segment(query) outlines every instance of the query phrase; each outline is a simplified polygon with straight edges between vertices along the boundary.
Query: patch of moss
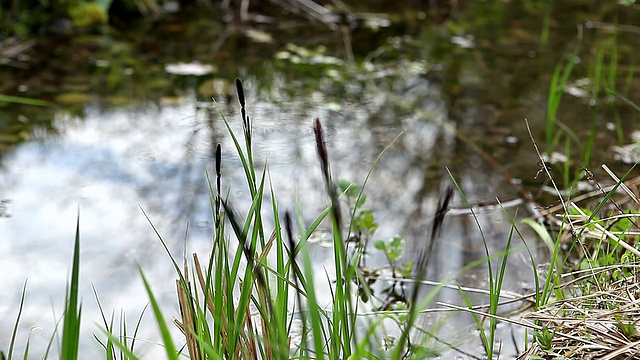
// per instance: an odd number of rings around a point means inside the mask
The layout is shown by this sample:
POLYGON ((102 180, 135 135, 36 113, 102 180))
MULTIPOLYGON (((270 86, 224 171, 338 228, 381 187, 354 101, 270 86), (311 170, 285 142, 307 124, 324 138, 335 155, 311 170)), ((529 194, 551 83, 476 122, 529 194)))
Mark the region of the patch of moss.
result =
POLYGON ((84 28, 92 26, 101 25, 107 23, 108 15, 99 4, 91 2, 83 2, 74 6, 69 9, 69 15, 74 25, 79 28, 84 28))

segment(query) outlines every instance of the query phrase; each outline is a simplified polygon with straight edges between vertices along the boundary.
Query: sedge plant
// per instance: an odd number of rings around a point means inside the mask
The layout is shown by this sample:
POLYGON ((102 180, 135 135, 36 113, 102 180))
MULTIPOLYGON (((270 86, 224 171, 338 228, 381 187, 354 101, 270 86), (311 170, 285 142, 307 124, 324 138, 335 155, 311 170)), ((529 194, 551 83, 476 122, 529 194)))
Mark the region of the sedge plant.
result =
MULTIPOLYGON (((237 137, 226 117, 222 119, 242 164, 251 199, 250 208, 241 214, 221 190, 222 164, 221 147, 217 146, 215 180, 209 178, 211 205, 215 229, 207 265, 203 265, 195 253, 191 267, 186 263, 181 268, 158 233, 160 239, 169 255, 178 275, 177 285, 181 318, 174 321, 187 340, 184 350, 193 359, 251 358, 276 359, 340 359, 381 358, 384 354, 381 343, 371 340, 383 318, 370 323, 364 337, 358 329, 358 303, 355 285, 364 282, 360 267, 362 247, 351 248, 343 235, 345 230, 368 225, 373 230, 372 219, 356 209, 364 200, 364 183, 358 190, 354 207, 348 226, 343 219, 340 199, 348 190, 355 197, 354 189, 339 189, 331 174, 328 151, 321 122, 317 117, 313 123, 317 153, 329 203, 310 225, 306 225, 300 205, 294 217, 288 211, 282 220, 273 189, 267 189, 268 168, 256 171, 252 149, 252 122, 247 112, 242 82, 238 79, 236 83, 242 123, 242 137, 237 137), (334 279, 328 273, 323 276, 329 279, 331 301, 327 309, 319 303, 319 290, 316 284, 319 275, 312 266, 308 241, 323 221, 330 223, 332 232, 334 279), (269 211, 274 228, 268 230, 262 214, 269 211), (271 197, 271 208, 263 206, 266 193, 271 197), (296 333, 303 340, 298 344, 291 344, 296 333), (295 329, 296 319, 300 319, 301 327, 295 329)), ((421 286, 416 283, 408 311, 408 320, 390 354, 392 359, 419 357, 420 344, 410 341, 413 324, 418 316, 418 294, 421 286)), ((440 217, 431 233, 433 243, 452 193, 448 194, 439 211, 440 217)), ((424 272, 429 251, 425 250, 417 261, 417 278, 424 272)), ((151 301, 163 338, 167 332, 162 313, 151 301)), ((166 354, 172 358, 178 355, 172 347, 166 354)), ((150 298, 152 293, 145 280, 150 298)))

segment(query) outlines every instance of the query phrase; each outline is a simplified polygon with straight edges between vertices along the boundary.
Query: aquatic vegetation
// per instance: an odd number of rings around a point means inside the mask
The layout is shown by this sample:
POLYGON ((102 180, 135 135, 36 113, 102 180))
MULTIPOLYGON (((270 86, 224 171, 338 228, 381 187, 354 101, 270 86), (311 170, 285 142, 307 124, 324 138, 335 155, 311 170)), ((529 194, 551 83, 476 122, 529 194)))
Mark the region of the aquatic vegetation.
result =
MULTIPOLYGON (((281 225, 277 204, 273 202, 272 214, 275 221, 273 231, 266 230, 261 214, 267 169, 259 177, 253 165, 251 120, 246 113, 243 85, 238 80, 237 87, 243 123, 244 147, 223 117, 245 169, 247 184, 251 190, 252 204, 247 217, 239 216, 228 201, 222 198, 219 186, 221 177, 220 154, 221 148, 217 149, 216 186, 211 188, 212 206, 217 226, 214 246, 207 266, 201 267, 197 254, 193 257, 199 290, 191 287, 187 268, 179 269, 178 289, 183 316, 178 324, 187 338, 187 347, 192 357, 216 357, 251 358, 258 356, 287 359, 292 357, 309 358, 369 358, 381 352, 382 345, 374 340, 381 320, 372 320, 367 336, 361 338, 356 330, 359 308, 363 306, 353 295, 353 286, 359 283, 359 292, 369 297, 373 295, 360 265, 364 247, 354 241, 345 242, 343 220, 340 202, 340 196, 355 197, 349 231, 365 243, 363 236, 372 236, 376 226, 369 212, 360 208, 364 204, 363 189, 341 181, 341 194, 332 178, 322 125, 317 118, 314 123, 317 150, 329 204, 310 226, 305 225, 300 209, 295 216, 299 236, 294 235, 294 216, 287 212, 281 225), (330 282, 331 300, 328 308, 321 307, 318 290, 316 283, 318 274, 313 270, 307 242, 322 221, 329 221, 332 230, 335 276, 330 282), (225 218, 232 229, 234 238, 239 239, 240 245, 235 252, 230 252, 230 239, 225 233, 225 218), (301 342, 292 345, 292 335, 298 332, 301 342), (301 323, 297 331, 291 330, 296 317, 301 323), (268 260, 275 251, 275 266, 268 260), (247 310, 252 307, 257 308, 257 316, 247 310), (207 313, 214 321, 207 321, 207 313)), ((409 316, 407 323, 391 351, 391 359, 418 354, 419 342, 407 347, 405 343, 411 341, 412 323, 415 314, 409 316)), ((418 307, 415 295, 412 302, 407 302, 409 315, 418 307)), ((400 244, 395 244, 395 254, 402 252, 400 244)), ((420 286, 415 286, 414 294, 418 292, 420 286)), ((271 190, 271 199, 276 197, 271 190)))

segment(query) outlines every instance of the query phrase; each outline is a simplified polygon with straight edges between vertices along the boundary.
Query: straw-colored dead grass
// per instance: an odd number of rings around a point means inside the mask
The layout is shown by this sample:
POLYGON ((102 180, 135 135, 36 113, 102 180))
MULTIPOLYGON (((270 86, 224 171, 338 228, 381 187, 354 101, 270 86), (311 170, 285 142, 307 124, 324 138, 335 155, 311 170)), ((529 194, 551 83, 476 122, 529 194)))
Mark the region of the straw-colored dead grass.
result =
POLYGON ((575 198, 567 204, 557 186, 539 150, 527 122, 527 129, 542 165, 541 171, 546 174, 559 198, 562 206, 548 211, 547 216, 560 210, 561 226, 565 235, 564 240, 576 241, 589 268, 585 271, 576 271, 559 277, 573 279, 562 284, 564 294, 572 294, 569 298, 550 302, 536 311, 524 315, 523 320, 532 328, 538 329, 542 327, 553 335, 550 342, 537 341, 518 359, 532 359, 536 358, 549 359, 640 359, 640 336, 638 325, 640 321, 640 285, 638 281, 638 263, 616 265, 594 268, 598 258, 603 255, 598 246, 591 248, 595 251, 591 255, 585 240, 606 240, 612 247, 619 247, 636 258, 640 257, 640 251, 626 240, 636 240, 638 227, 635 211, 640 203, 638 196, 638 177, 625 183, 614 174, 606 165, 601 166, 615 182, 613 186, 605 188, 594 177, 589 169, 584 169, 587 180, 592 181, 597 187, 596 191, 584 195, 584 199, 589 199, 593 196, 605 195, 604 202, 611 202, 614 206, 611 213, 620 212, 617 216, 628 219, 634 226, 633 231, 626 230, 621 234, 614 234, 598 220, 588 215, 575 203, 583 198, 575 198), (622 201, 609 198, 617 189, 629 196, 623 201, 629 203, 631 212, 627 211, 621 207, 622 201), (579 216, 571 215, 570 209, 577 212, 579 216))
POLYGON ((554 335, 549 349, 545 350, 535 343, 520 359, 534 358, 538 356, 544 359, 558 358, 563 359, 640 359, 640 328, 638 323, 640 319, 640 283, 638 279, 638 263, 604 268, 599 271, 589 271, 593 277, 605 271, 613 272, 624 268, 632 274, 610 284, 604 289, 552 303, 539 310, 526 314, 523 318, 540 326, 546 326, 554 335))

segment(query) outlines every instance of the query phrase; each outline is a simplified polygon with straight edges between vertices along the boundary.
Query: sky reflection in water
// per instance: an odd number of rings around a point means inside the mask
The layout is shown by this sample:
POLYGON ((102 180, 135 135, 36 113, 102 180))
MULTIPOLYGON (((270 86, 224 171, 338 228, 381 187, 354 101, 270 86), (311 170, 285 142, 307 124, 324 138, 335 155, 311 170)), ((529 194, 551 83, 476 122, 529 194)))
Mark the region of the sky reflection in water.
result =
MULTIPOLYGON (((178 259, 183 252, 185 231, 189 222, 188 252, 207 254, 212 235, 211 213, 205 171, 212 171, 215 145, 221 142, 223 150, 223 189, 230 189, 230 202, 243 213, 249 205, 242 167, 219 114, 224 112, 239 135, 240 129, 236 103, 198 103, 186 97, 180 105, 151 106, 130 111, 87 108, 84 120, 58 114, 55 125, 60 136, 44 136, 22 145, 5 157, 0 179, 11 198, 12 217, 0 219, 0 237, 10 240, 0 242, 0 253, 5 271, 0 278, 0 287, 11 290, 1 298, 0 318, 15 318, 22 283, 28 278, 26 307, 21 323, 22 336, 31 329, 31 354, 42 354, 63 305, 64 290, 70 267, 76 218, 80 212, 81 262, 81 288, 83 303, 84 333, 98 333, 95 322, 101 319, 91 289, 94 285, 106 313, 125 311, 131 328, 148 300, 134 265, 139 263, 149 279, 169 318, 176 316, 173 267, 141 209, 145 211, 178 259)), ((381 161, 368 186, 368 204, 381 226, 375 238, 387 239, 397 234, 406 235, 410 254, 425 240, 442 181, 447 182, 444 167, 452 156, 457 139, 439 125, 446 119, 444 107, 433 90, 426 87, 422 95, 430 99, 427 106, 432 120, 413 116, 386 123, 371 123, 372 114, 384 107, 384 100, 373 96, 367 104, 341 104, 339 111, 327 110, 320 95, 314 107, 286 107, 257 98, 255 92, 248 97, 249 113, 254 120, 254 157, 259 168, 263 168, 267 159, 273 186, 281 212, 295 209, 295 193, 299 194, 308 224, 320 213, 326 203, 311 127, 312 116, 320 116, 327 131, 327 139, 334 176, 361 183, 377 156, 402 130, 407 131, 381 161), (432 175, 433 158, 438 162, 436 175, 432 175)), ((429 278, 440 279, 480 256, 482 249, 473 223, 466 219, 459 226, 449 219, 443 237, 443 243, 436 246, 429 278)), ((458 173, 462 185, 470 191, 504 180, 481 171, 477 161, 469 160, 468 171, 458 173)), ((330 268, 328 248, 314 247, 318 274, 330 268)), ((144 320, 140 338, 157 339, 151 313, 144 320)), ((84 336, 82 346, 93 353, 99 351, 98 345, 89 343, 92 336, 84 336)), ((0 338, 10 339, 10 328, 1 327, 0 338)), ((495 214, 485 220, 488 229, 497 224, 495 214)), ((161 349, 151 346, 144 353, 153 354, 161 349)), ((383 259, 372 258, 370 264, 384 264, 383 259)), ((458 302, 452 296, 444 294, 444 300, 458 302)), ((482 279, 468 279, 481 287, 482 279)), ((520 283, 520 279, 507 279, 511 283, 520 283)))

